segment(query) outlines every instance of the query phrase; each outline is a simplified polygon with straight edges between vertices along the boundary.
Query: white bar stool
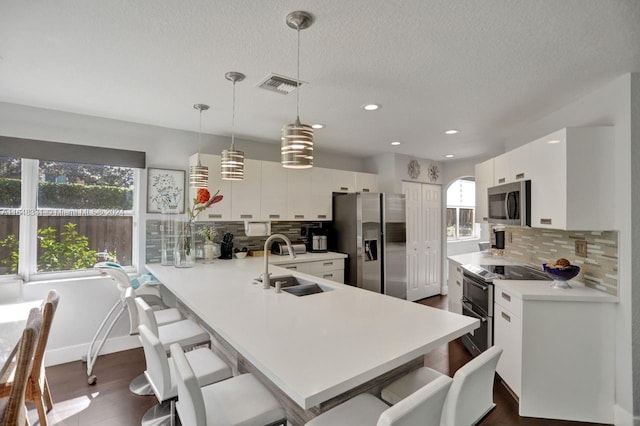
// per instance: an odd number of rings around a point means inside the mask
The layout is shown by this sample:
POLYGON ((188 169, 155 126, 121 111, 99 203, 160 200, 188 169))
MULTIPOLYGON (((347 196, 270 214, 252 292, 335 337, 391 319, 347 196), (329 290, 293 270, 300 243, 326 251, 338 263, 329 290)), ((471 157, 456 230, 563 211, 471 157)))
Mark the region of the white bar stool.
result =
POLYGON ((186 319, 171 323, 159 326, 152 309, 142 298, 136 297, 135 302, 138 308, 139 320, 139 325, 145 325, 162 343, 164 349, 168 352, 171 344, 176 343, 186 349, 204 345, 210 346, 210 337, 208 333, 192 320, 186 319))
POLYGON ((442 376, 420 388, 397 404, 391 407, 369 393, 361 394, 323 413, 306 423, 307 426, 375 426, 440 426, 443 408, 452 380, 446 376, 442 376))
MULTIPOLYGON (((445 404, 442 421, 442 426, 467 426, 475 424, 490 412, 495 406, 493 399, 493 386, 496 366, 502 352, 502 348, 493 346, 470 361, 458 370, 453 377, 453 381, 445 404)), ((397 404, 417 389, 441 377, 448 377, 428 367, 422 367, 408 374, 382 389, 381 398, 391 404, 397 404)))
POLYGON ((286 425, 285 411, 265 386, 260 383, 252 374, 244 374, 216 383, 201 388, 198 384, 198 380, 193 368, 179 344, 172 344, 171 349, 171 356, 175 363, 178 381, 178 401, 175 406, 182 425, 203 426, 212 425, 221 426, 244 425, 286 425))
MULTIPOLYGON (((135 302, 136 292, 132 287, 127 287, 124 298, 129 317, 130 329, 130 335, 138 335, 139 315, 137 307, 135 302)), ((160 307, 152 306, 153 314, 158 325, 161 326, 182 320, 184 319, 177 308, 172 308, 160 309, 160 307)), ((142 396, 153 395, 153 391, 144 374, 140 374, 130 382, 129 389, 132 393, 142 396)))
MULTIPOLYGON (((157 425, 172 425, 174 420, 174 400, 178 394, 176 373, 174 360, 168 358, 160 340, 144 325, 140 325, 139 330, 139 337, 144 350, 147 369, 144 374, 159 403, 147 411, 142 418, 141 426, 157 425)), ((188 352, 184 355, 192 366, 199 386, 205 386, 232 377, 232 370, 226 363, 210 350, 206 348, 200 348, 188 352)))

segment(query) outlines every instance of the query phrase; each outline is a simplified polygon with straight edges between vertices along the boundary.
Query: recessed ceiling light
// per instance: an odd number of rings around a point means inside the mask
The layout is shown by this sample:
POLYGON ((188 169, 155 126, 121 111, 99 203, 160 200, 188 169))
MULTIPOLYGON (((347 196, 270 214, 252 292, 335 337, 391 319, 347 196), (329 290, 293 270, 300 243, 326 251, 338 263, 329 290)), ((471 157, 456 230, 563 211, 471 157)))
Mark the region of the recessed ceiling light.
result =
POLYGON ((447 135, 451 135, 459 133, 459 130, 452 129, 450 130, 445 131, 445 132, 447 135))
POLYGON ((561 142, 558 140, 551 140, 546 143, 553 144, 557 144, 561 142))
POLYGON ((317 123, 319 124, 312 124, 312 126, 311 127, 315 129, 321 129, 325 127, 323 126, 325 125, 317 123))
POLYGON ((394 141, 390 143, 391 145, 396 146, 401 144, 402 143, 398 141, 394 141))
POLYGON ((374 111, 380 109, 382 106, 379 104, 366 104, 362 106, 363 109, 367 111, 374 111))
POLYGON ((454 156, 454 154, 447 154, 446 153, 445 158, 453 158, 454 156))

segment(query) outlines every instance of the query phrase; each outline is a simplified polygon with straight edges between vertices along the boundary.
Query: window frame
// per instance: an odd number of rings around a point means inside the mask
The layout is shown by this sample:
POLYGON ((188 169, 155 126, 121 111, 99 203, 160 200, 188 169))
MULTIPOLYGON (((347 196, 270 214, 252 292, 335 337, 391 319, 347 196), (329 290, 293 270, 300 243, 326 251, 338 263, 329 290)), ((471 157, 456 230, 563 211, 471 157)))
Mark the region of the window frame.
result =
MULTIPOLYGON (((17 274, 11 274, 0 276, 0 282, 20 280, 24 283, 96 276, 99 275, 99 271, 91 269, 38 272, 37 267, 37 257, 38 241, 37 237, 39 212, 54 212, 60 209, 45 208, 37 209, 37 197, 39 181, 39 168, 40 160, 21 158, 21 205, 19 209, 24 212, 32 212, 36 214, 19 214, 19 257, 17 274)), ((142 172, 139 168, 131 167, 134 175, 132 209, 124 211, 123 215, 132 217, 132 224, 131 247, 132 251, 131 265, 124 267, 125 271, 132 273, 137 271, 139 264, 139 247, 140 242, 139 229, 139 198, 142 172)), ((98 213, 101 209, 95 209, 98 213)))

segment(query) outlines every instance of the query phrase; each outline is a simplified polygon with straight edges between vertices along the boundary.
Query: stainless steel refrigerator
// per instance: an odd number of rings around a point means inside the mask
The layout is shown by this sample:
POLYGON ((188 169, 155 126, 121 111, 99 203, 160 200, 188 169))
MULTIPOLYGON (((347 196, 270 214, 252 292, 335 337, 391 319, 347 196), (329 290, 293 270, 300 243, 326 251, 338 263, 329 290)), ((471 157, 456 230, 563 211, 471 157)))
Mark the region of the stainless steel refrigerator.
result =
POLYGON ((332 234, 333 250, 349 255, 345 263, 345 283, 372 291, 406 299, 406 237, 405 196, 400 194, 359 193, 335 194, 333 198, 333 225, 332 234))

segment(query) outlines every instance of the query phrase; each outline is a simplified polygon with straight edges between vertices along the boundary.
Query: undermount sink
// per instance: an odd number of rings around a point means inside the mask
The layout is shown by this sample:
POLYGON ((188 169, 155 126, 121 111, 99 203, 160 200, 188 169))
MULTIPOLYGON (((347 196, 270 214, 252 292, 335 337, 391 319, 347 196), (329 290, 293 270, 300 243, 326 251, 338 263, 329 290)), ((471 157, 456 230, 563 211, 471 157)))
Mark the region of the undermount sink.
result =
POLYGON ((320 285, 312 281, 290 275, 280 276, 271 277, 270 282, 271 286, 275 288, 276 282, 281 282, 282 291, 298 296, 305 296, 313 294, 325 292, 334 290, 332 288, 324 285, 320 285))

